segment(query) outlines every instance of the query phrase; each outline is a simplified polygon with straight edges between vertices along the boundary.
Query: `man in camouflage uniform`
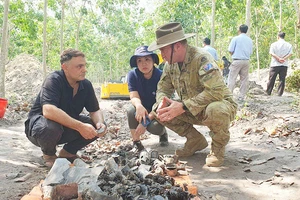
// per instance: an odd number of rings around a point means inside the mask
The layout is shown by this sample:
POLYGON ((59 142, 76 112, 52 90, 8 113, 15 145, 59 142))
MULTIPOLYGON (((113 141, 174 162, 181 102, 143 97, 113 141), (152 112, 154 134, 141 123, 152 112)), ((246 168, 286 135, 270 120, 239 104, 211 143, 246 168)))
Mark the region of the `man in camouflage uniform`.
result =
POLYGON ((148 47, 149 51, 160 49, 163 58, 167 61, 164 68, 164 71, 158 84, 157 96, 156 97, 157 102, 153 107, 153 111, 158 121, 172 130, 179 135, 188 138, 183 148, 176 150, 176 154, 180 157, 192 156, 197 151, 203 150, 208 144, 204 136, 193 127, 193 125, 206 125, 210 130, 210 135, 212 138, 211 150, 206 159, 206 165, 216 167, 222 165, 224 160, 225 147, 230 138, 229 127, 236 114, 237 105, 232 98, 232 94, 226 86, 217 65, 211 56, 205 51, 187 44, 187 38, 194 36, 194 34, 184 34, 184 31, 180 23, 172 22, 159 27, 156 31, 156 36, 157 40, 148 47), (171 97, 175 90, 180 98, 179 101, 172 100, 171 97))

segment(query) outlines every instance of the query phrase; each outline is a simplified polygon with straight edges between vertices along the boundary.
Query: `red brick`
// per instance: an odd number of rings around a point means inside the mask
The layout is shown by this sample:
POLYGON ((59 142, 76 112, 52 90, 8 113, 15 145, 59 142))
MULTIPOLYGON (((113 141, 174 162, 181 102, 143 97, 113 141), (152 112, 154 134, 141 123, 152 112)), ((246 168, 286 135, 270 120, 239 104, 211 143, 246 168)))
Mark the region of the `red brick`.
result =
POLYGON ((61 185, 54 186, 53 191, 51 195, 51 200, 64 200, 78 198, 78 184, 76 183, 69 183, 71 184, 61 185))

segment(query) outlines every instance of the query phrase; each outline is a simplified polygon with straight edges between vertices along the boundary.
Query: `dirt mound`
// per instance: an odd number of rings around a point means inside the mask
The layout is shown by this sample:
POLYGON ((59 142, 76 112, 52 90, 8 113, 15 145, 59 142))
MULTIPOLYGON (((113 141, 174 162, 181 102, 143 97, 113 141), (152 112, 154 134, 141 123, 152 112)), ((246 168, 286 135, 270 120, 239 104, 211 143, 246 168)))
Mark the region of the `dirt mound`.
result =
POLYGON ((39 91, 43 81, 43 71, 41 62, 38 59, 31 55, 25 54, 20 54, 12 60, 6 65, 5 87, 6 93, 6 97, 8 100, 8 107, 4 117, 1 121, 6 125, 10 125, 15 123, 19 120, 24 119, 27 115, 30 108, 35 99, 37 94, 39 91))
POLYGON ((30 55, 25 54, 21 54, 14 59, 6 65, 6 78, 5 76, 6 97, 9 99, 10 103, 31 103, 35 98, 38 92, 43 81, 43 74, 42 65, 39 60, 34 57, 30 55))

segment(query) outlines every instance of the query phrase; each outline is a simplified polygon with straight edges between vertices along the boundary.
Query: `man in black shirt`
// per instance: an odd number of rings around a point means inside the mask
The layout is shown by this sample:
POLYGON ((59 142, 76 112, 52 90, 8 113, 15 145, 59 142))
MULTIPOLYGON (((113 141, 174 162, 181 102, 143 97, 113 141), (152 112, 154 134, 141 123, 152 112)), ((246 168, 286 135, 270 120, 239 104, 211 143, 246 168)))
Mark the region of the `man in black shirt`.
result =
POLYGON ((41 147, 43 154, 43 158, 46 166, 51 167, 57 157, 56 153, 56 146, 59 144, 64 144, 63 149, 59 152, 58 157, 66 158, 72 162, 77 157, 76 152, 98 138, 104 136, 106 132, 106 124, 92 85, 90 81, 85 79, 86 69, 86 64, 85 55, 80 51, 72 49, 67 49, 62 54, 60 59, 61 65, 61 71, 56 71, 50 74, 45 80, 25 123, 25 132, 28 139, 37 146, 41 147), (84 107, 89 112, 89 116, 80 115, 84 107), (101 134, 96 132, 101 129, 105 130, 101 134))

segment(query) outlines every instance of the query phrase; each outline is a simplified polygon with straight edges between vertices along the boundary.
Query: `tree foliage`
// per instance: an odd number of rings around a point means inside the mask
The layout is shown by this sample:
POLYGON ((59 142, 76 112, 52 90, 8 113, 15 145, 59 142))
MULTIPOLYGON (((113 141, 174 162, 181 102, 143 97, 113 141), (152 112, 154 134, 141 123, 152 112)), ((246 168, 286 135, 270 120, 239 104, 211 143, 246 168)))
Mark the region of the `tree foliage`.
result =
MULTIPOLYGON (((135 0, 66 0, 63 39, 65 48, 77 48, 85 53, 89 63, 88 78, 95 82, 101 82, 111 79, 119 79, 120 75, 124 75, 130 70, 129 59, 133 55, 135 48, 141 45, 148 45, 155 40, 155 29, 166 22, 175 21, 181 22, 186 33, 193 32, 198 34, 190 42, 194 45, 201 46, 200 40, 205 37, 211 37, 211 0, 181 0, 145 1, 147 6, 140 6, 143 1, 135 0), (146 10, 153 7, 152 12, 146 10)), ((21 53, 33 54, 42 61, 43 0, 10 0, 9 13, 9 60, 21 53)), ((252 70, 256 69, 258 62, 262 68, 269 66, 270 58, 268 51, 270 44, 275 41, 280 23, 279 0, 251 0, 251 38, 257 42, 254 51, 258 50, 259 58, 254 53, 251 58, 252 70)), ((231 38, 237 34, 238 25, 245 23, 246 13, 246 0, 226 0, 216 1, 215 22, 215 47, 218 51, 220 57, 224 55, 231 58, 227 50, 231 38)), ((47 65, 53 70, 59 69, 60 40, 61 0, 48 0, 47 35, 47 65)), ((282 30, 286 32, 286 40, 292 43, 294 47, 295 57, 299 56, 299 30, 296 26, 297 20, 297 14, 292 1, 288 0, 282 0, 282 30)), ((3 6, 0 2, 0 21, 3 16, 3 6)))

